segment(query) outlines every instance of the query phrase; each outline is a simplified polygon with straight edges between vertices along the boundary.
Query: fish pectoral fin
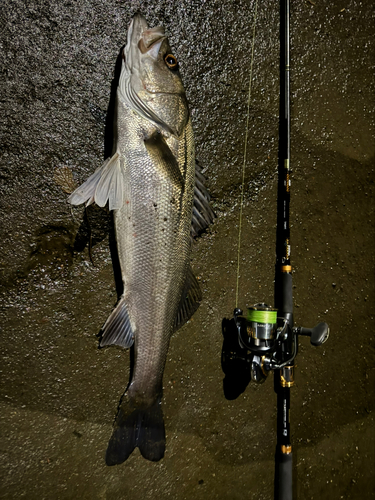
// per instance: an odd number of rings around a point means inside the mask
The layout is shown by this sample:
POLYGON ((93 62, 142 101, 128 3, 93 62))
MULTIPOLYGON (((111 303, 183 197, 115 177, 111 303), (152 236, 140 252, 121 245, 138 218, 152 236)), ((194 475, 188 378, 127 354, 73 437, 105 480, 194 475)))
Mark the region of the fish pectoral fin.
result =
POLYGON ((205 178, 201 171, 200 166, 196 162, 195 169, 195 177, 194 200, 191 231, 191 236, 196 237, 210 225, 214 221, 215 215, 210 205, 210 196, 205 186, 205 178))
POLYGON ((109 202, 109 210, 120 209, 123 204, 123 177, 122 168, 124 168, 124 159, 116 152, 112 157, 107 159, 101 167, 100 167, 80 186, 68 197, 68 202, 74 205, 79 205, 83 203, 87 206, 95 202, 98 206, 103 207, 109 202))
POLYGON ((178 162, 161 133, 155 132, 144 141, 147 152, 154 165, 157 165, 159 175, 164 178, 168 179, 178 191, 183 192, 184 188, 184 180, 179 167, 178 162))
POLYGON ((118 345, 127 348, 131 347, 134 341, 134 333, 131 326, 130 319, 126 304, 124 299, 122 296, 115 308, 108 318, 102 329, 102 337, 100 343, 100 348, 109 345, 118 345))
POLYGON ((178 330, 181 326, 187 322, 198 308, 202 299, 200 287, 198 282, 191 268, 189 268, 185 284, 181 298, 177 315, 175 320, 174 327, 174 331, 178 330))

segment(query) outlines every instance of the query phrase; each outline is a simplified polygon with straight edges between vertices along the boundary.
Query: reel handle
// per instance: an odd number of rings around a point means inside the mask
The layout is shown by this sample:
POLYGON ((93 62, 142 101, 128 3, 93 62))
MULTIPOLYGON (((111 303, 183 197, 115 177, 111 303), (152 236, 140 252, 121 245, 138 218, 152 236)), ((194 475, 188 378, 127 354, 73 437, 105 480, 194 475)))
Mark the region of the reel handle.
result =
POLYGON ((328 323, 322 322, 311 328, 307 328, 301 327, 297 328, 297 334, 305 336, 310 336, 310 341, 313 346, 319 346, 323 344, 327 340, 329 336, 329 328, 328 323))

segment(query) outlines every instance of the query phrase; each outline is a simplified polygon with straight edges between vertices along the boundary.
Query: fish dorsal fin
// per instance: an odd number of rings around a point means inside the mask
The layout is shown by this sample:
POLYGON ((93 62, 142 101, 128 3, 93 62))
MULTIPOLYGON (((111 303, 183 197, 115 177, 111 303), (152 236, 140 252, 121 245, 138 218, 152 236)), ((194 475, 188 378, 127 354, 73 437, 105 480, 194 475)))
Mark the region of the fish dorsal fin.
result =
POLYGON ((126 348, 131 347, 134 341, 134 333, 132 329, 129 315, 124 297, 121 297, 115 308, 108 318, 102 329, 102 337, 100 343, 100 348, 109 345, 118 345, 126 348))
POLYGON ((195 177, 194 200, 191 231, 191 236, 196 237, 210 225, 214 221, 215 215, 210 205, 210 196, 205 186, 205 178, 201 171, 201 167, 196 162, 195 169, 195 177))
POLYGON ((185 284, 181 298, 177 315, 175 320, 174 329, 176 331, 191 318, 194 313, 198 308, 202 297, 200 287, 198 282, 190 266, 186 278, 185 284))
POLYGON ((84 203, 88 206, 94 202, 99 206, 104 207, 109 201, 109 209, 112 210, 121 208, 123 204, 123 196, 124 184, 123 179, 124 159, 116 152, 112 157, 107 159, 101 167, 100 167, 80 186, 68 197, 68 202, 74 205, 78 205, 84 203))

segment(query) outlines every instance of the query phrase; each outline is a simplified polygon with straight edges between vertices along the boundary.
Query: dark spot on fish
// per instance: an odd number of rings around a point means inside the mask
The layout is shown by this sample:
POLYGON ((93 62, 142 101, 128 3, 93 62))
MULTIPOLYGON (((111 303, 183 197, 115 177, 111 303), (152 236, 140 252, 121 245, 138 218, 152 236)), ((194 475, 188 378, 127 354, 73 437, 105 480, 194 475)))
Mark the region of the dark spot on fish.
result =
POLYGON ((75 430, 74 429, 73 433, 77 438, 81 438, 82 436, 83 435, 79 432, 75 430))
POLYGON ((201 478, 198 482, 199 485, 202 485, 204 482, 203 478, 202 480, 201 478))
POLYGON ((157 203, 154 202, 153 205, 156 210, 157 207, 157 203))
POLYGON ((162 220, 167 221, 168 220, 167 217, 163 217, 165 218, 162 220))
POLYGON ((176 200, 174 196, 170 201, 171 204, 175 204, 176 202, 176 200))

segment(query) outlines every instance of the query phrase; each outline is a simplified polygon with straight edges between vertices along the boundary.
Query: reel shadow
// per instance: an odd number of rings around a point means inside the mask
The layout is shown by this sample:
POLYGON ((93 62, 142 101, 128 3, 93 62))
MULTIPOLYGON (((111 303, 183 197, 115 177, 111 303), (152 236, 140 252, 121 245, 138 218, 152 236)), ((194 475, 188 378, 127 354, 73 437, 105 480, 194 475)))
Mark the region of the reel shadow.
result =
POLYGON ((224 395, 227 400, 233 400, 239 397, 246 389, 251 379, 251 362, 249 358, 247 349, 243 349, 239 344, 237 326, 234 318, 231 319, 223 318, 222 323, 223 347, 222 345, 221 363, 222 369, 225 375, 223 382, 223 387, 224 395))

